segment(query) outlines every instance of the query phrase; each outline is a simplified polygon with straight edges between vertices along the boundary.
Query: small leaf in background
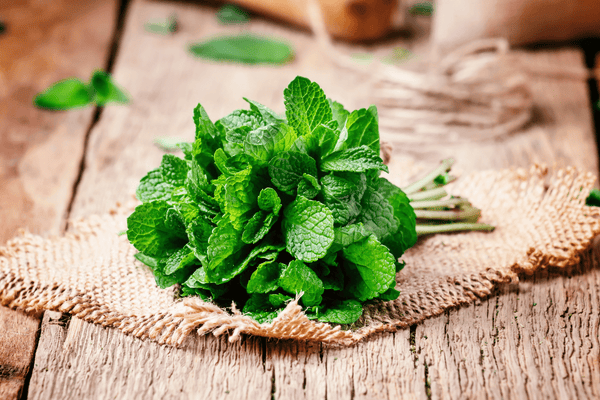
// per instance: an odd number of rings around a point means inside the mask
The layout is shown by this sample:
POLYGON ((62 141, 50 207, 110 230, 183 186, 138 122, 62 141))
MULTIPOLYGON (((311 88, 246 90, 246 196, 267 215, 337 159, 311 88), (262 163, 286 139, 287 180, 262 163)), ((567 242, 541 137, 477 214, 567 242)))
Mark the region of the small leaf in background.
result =
POLYGON ((429 16, 433 15, 434 8, 433 4, 430 2, 424 2, 422 3, 418 3, 412 6, 409 11, 412 15, 429 16))
POLYGON ((591 206, 600 207, 600 190, 596 189, 593 189, 590 193, 588 197, 586 199, 586 204, 587 206, 591 206))
POLYGON ((154 143, 160 148, 167 151, 177 151, 181 149, 178 144, 186 142, 186 140, 180 137, 174 137, 162 136, 154 138, 154 143))
POLYGON ((241 24, 249 22, 249 16, 247 12, 239 7, 235 5, 230 4, 226 4, 220 8, 216 15, 217 18, 221 24, 241 24))
POLYGON ((36 96, 34 100, 34 104, 41 108, 53 110, 66 110, 85 106, 89 104, 93 101, 93 91, 83 82, 76 78, 69 78, 55 83, 47 89, 36 96))
POLYGON ((407 61, 409 59, 413 56, 413 53, 406 49, 397 47, 392 50, 391 54, 386 56, 381 59, 381 62, 387 64, 394 64, 407 61))
POLYGON ((351 53, 351 58, 355 61, 364 64, 370 64, 373 60, 373 55, 369 53, 353 53, 352 55, 351 53))
POLYGON ((176 15, 172 14, 167 19, 161 20, 151 20, 144 24, 145 29, 149 32, 165 35, 169 35, 176 32, 178 28, 178 23, 176 15))
POLYGON ((98 70, 93 73, 90 83, 91 87, 95 90, 95 97, 94 99, 97 105, 102 106, 109 102, 128 103, 129 99, 122 89, 115 84, 109 74, 103 71, 98 70))
POLYGON ((193 55, 201 58, 219 61, 226 61, 243 63, 248 64, 283 64, 291 60, 294 55, 293 49, 287 44, 278 40, 247 34, 235 36, 224 36, 215 38, 204 42, 192 44, 188 49, 193 55))

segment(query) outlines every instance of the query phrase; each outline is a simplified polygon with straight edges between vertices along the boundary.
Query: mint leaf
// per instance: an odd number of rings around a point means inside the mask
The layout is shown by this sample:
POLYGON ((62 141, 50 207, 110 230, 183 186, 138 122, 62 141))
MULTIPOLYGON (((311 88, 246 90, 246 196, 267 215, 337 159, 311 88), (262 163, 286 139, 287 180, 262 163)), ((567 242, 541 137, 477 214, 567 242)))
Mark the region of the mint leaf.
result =
POLYGON ((278 280, 282 267, 286 266, 274 261, 269 261, 259 265, 252 275, 247 285, 247 293, 267 293, 275 290, 279 288, 278 280))
POLYGON ((199 103, 194 110, 193 117, 194 122, 196 127, 195 136, 195 140, 201 139, 205 139, 202 143, 205 147, 213 151, 208 155, 212 157, 212 153, 216 150, 214 138, 215 140, 218 136, 218 132, 215 126, 210 119, 204 108, 199 103))
POLYGON ((332 120, 332 112, 326 97, 323 91, 318 84, 303 77, 296 77, 284 91, 284 99, 288 123, 295 129, 300 137, 312 132, 317 127, 322 124, 326 124, 332 120))
POLYGON ((70 78, 57 82, 44 91, 36 95, 33 103, 38 107, 53 110, 66 110, 85 106, 93 102, 93 91, 84 83, 80 80, 75 78, 70 78))
POLYGON ((313 176, 317 176, 316 162, 313 158, 305 154, 291 151, 286 151, 279 153, 269 161, 268 170, 273 184, 280 190, 287 193, 290 193, 297 188, 305 173, 313 176))
POLYGON ((172 14, 168 18, 160 20, 151 20, 144 24, 144 28, 149 32, 165 35, 171 34, 177 31, 178 26, 177 19, 176 15, 172 14))
POLYGON ((212 232, 208 242, 207 254, 208 258, 207 273, 211 270, 216 268, 220 264, 227 258, 232 255, 237 253, 241 248, 243 244, 241 241, 241 232, 235 229, 229 218, 223 218, 217 225, 212 232))
POLYGON ((242 34, 237 36, 222 36, 203 42, 194 44, 189 47, 191 54, 197 57, 217 61, 222 61, 235 62, 249 64, 285 64, 295 57, 292 49, 287 43, 277 40, 250 34, 242 34))
POLYGON ((192 264, 196 261, 196 259, 191 249, 187 245, 174 253, 167 259, 164 269, 164 275, 171 275, 175 272, 192 264))
POLYGON ((343 301, 337 301, 330 304, 318 317, 319 322, 325 322, 341 324, 351 324, 357 321, 363 315, 363 309, 361 304, 355 300, 347 300, 343 301))
POLYGON ((209 241, 214 227, 207 221, 203 218, 197 218, 188 225, 186 231, 189 241, 188 245, 198 260, 202 262, 206 259, 208 253, 209 241))
POLYGON ((289 150, 296 139, 296 134, 292 128, 284 124, 270 124, 259 128, 249 132, 244 141, 244 151, 249 155, 253 157, 263 165, 269 162, 275 153, 289 150))
POLYGON ((109 74, 103 71, 97 70, 93 73, 90 81, 90 85, 94 90, 95 94, 94 99, 97 105, 102 106, 110 102, 124 103, 124 104, 129 102, 129 98, 122 88, 121 88, 114 82, 109 74))
POLYGON ((258 205, 261 210, 271 212, 277 216, 281 207, 281 201, 277 193, 274 189, 268 187, 260 191, 258 198, 258 205))
POLYGON ((234 228, 238 230, 242 230, 243 224, 251 217, 248 215, 257 205, 257 199, 258 195, 252 175, 252 168, 248 168, 227 178, 224 188, 224 211, 228 214, 234 228))
POLYGON ((183 186, 185 182, 187 176, 188 168, 186 161, 179 158, 173 155, 169 154, 165 154, 163 157, 160 168, 160 171, 164 181, 174 186, 183 186))
POLYGON ((287 251, 299 260, 309 262, 313 262, 325 256, 334 239, 333 221, 333 217, 330 210, 321 203, 313 200, 309 200, 300 196, 284 210, 284 217, 282 229, 285 239, 287 251))
POLYGON ((369 236, 368 238, 352 244, 343 250, 343 256, 355 266, 364 284, 372 293, 366 294, 364 290, 358 290, 357 297, 359 300, 364 301, 386 291, 395 279, 395 259, 386 247, 379 242, 375 236, 369 236))
POLYGON ((337 127, 341 130, 346 126, 346 122, 350 114, 344 107, 343 105, 336 101, 328 99, 332 112, 332 116, 333 120, 337 122, 337 127))
POLYGON ((399 227, 399 221, 394 218, 394 209, 390 203, 378 192, 368 187, 362 199, 362 212, 359 218, 359 222, 362 222, 367 230, 374 233, 380 241, 388 236, 396 233, 399 227))
POLYGON ((318 305, 321 303, 324 290, 322 282, 314 271, 307 266, 302 261, 294 260, 281 272, 278 282, 282 289, 292 294, 297 295, 303 292, 301 300, 304 305, 308 307, 318 305))
POLYGON ((275 294, 270 294, 268 298, 270 303, 273 307, 278 308, 285 307, 286 303, 292 300, 292 297, 279 293, 275 294))
POLYGON ((362 208, 361 201, 367 186, 366 182, 366 178, 365 174, 347 173, 333 174, 324 176, 321 180, 323 200, 324 204, 331 210, 336 225, 345 225, 355 218, 359 216, 362 208))
POLYGON ((255 320, 260 323, 270 323, 276 318, 278 314, 281 310, 277 310, 271 303, 268 295, 260 294, 252 294, 249 299, 244 306, 242 312, 255 320))
POLYGON ((379 155, 365 145, 361 145, 361 146, 333 153, 322 160, 321 167, 322 171, 337 171, 360 172, 364 172, 370 170, 378 170, 388 172, 388 167, 383 162, 379 155))
POLYGON ((216 16, 221 24, 241 24, 249 22, 249 16, 247 12, 241 8, 235 5, 229 4, 225 4, 218 10, 216 16))
POLYGON ((299 182, 297 190, 298 195, 305 197, 308 199, 312 199, 317 196, 321 189, 321 186, 316 178, 312 175, 304 173, 302 176, 302 180, 299 182))
POLYGON ((382 293, 378 298, 379 300, 386 301, 391 301, 395 300, 399 297, 400 293, 399 291, 394 288, 389 288, 386 292, 382 293))
POLYGON ((160 168, 150 171, 146 176, 142 178, 136 192, 136 197, 141 201, 145 203, 155 200, 170 200, 174 187, 173 185, 165 181, 160 168))
POLYGON ((363 146, 370 148, 377 156, 380 152, 380 146, 378 122, 378 116, 375 106, 372 106, 367 109, 362 109, 354 111, 348 116, 346 123, 346 128, 348 132, 348 138, 346 144, 349 148, 363 146))
POLYGON ((431 16, 433 14, 434 8, 433 3, 431 2, 422 2, 420 3, 414 4, 409 10, 409 12, 413 15, 427 16, 431 16))
POLYGON ((168 229, 165 223, 165 217, 169 206, 167 202, 163 201, 151 201, 153 202, 144 203, 136 207, 134 212, 127 218, 127 235, 128 239, 136 249, 148 256, 155 257, 163 257, 167 256, 169 252, 179 249, 185 243, 168 229))
POLYGON ((244 97, 243 99, 249 104, 252 111, 260 115, 264 121, 268 124, 279 124, 284 122, 284 120, 272 110, 258 102, 248 99, 244 97))

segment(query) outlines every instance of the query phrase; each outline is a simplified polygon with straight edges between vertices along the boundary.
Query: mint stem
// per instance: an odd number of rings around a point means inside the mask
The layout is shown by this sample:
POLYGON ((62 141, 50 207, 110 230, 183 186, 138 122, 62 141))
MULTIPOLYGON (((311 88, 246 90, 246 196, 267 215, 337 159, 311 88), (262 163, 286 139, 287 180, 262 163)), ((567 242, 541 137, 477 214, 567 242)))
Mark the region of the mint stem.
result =
POLYGON ((408 196, 411 203, 414 201, 433 200, 440 199, 448 195, 447 191, 442 187, 438 188, 419 192, 408 196))
POLYGON ((473 207, 468 207, 470 208, 454 210, 440 211, 432 210, 434 211, 426 210, 415 210, 416 218, 430 219, 451 220, 455 221, 458 220, 462 220, 472 218, 478 218, 480 215, 480 210, 473 207))
POLYGON ((417 235, 420 236, 429 234, 442 233, 454 232, 463 231, 486 231, 491 232, 496 228, 491 225, 480 223, 462 223, 456 222, 454 223, 443 224, 437 225, 417 225, 416 227, 417 235))
POLYGON ((410 204, 414 209, 428 209, 430 210, 438 208, 450 207, 457 206, 466 205, 470 205, 469 201, 464 198, 456 197, 458 198, 452 198, 445 200, 429 200, 415 201, 411 201, 410 204))
POLYGON ((402 190, 408 195, 410 195, 420 190, 433 181, 438 176, 449 171, 454 163, 454 159, 450 158, 442 161, 440 165, 426 175, 422 178, 411 184, 402 190))

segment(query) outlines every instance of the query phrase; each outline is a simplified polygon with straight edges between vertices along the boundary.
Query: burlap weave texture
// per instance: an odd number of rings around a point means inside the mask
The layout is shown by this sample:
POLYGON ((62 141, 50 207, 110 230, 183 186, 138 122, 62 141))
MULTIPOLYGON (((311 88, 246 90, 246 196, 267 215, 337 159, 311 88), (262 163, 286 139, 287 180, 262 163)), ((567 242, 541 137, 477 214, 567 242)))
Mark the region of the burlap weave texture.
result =
POLYGON ((135 249, 118 232, 125 228, 128 210, 120 208, 105 216, 93 216, 75 223, 73 229, 63 237, 50 239, 24 234, 10 241, 0 252, 0 304, 27 311, 52 310, 66 312, 87 321, 113 327, 140 338, 149 338, 165 344, 178 345, 192 332, 222 334, 229 331, 231 341, 239 338, 242 333, 282 339, 312 340, 340 344, 351 344, 372 333, 403 328, 457 305, 470 303, 489 294, 495 285, 517 279, 519 273, 529 273, 544 267, 564 268, 575 265, 600 231, 600 209, 584 205, 595 176, 569 168, 549 173, 544 168, 534 167, 530 170, 510 170, 481 172, 461 179, 451 190, 469 198, 474 205, 482 209, 482 221, 497 226, 493 233, 476 232, 437 235, 423 238, 402 257, 408 266, 397 275, 397 288, 402 293, 396 301, 366 305, 363 317, 350 329, 307 320, 296 301, 289 303, 272 324, 260 324, 241 314, 234 305, 229 311, 195 298, 176 300, 173 289, 161 290, 155 285, 151 270, 134 260, 135 249))

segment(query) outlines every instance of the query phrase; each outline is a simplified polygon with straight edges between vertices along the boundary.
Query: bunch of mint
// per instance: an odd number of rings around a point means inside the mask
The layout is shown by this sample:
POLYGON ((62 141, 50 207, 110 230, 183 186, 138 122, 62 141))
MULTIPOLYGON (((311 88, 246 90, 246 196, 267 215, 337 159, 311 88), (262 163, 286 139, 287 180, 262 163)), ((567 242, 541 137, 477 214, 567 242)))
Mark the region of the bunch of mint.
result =
MULTIPOLYGON (((168 154, 164 155, 161 165, 142 178, 136 194, 142 202, 128 218, 127 238, 139 252, 135 257, 151 268, 160 288, 181 284, 181 296, 196 295, 207 301, 228 305, 233 301, 243 306, 243 312, 260 322, 271 321, 290 300, 301 294, 301 302, 308 316, 323 322, 350 324, 362 316, 362 303, 376 299, 389 301, 397 298, 395 275, 404 265, 396 260, 417 241, 416 215, 405 192, 378 175, 387 169, 379 155, 380 147, 376 107, 348 112, 341 104, 328 99, 318 84, 297 76, 284 91, 286 120, 261 104, 247 99, 250 110, 237 110, 213 123, 199 104, 194 111, 196 133, 194 143, 180 143, 184 159, 168 154)), ((449 167, 440 170, 411 188, 412 192, 420 191, 422 199, 431 200, 429 193, 449 167)))

